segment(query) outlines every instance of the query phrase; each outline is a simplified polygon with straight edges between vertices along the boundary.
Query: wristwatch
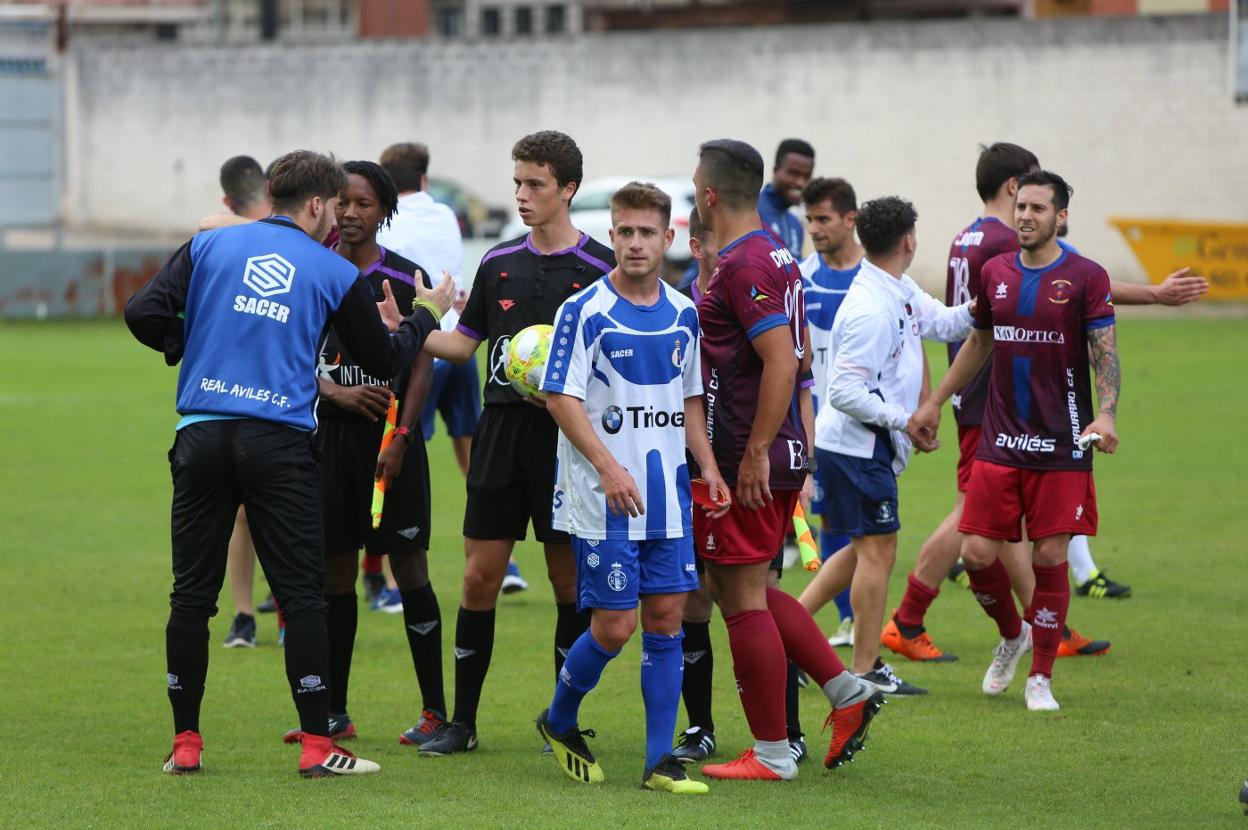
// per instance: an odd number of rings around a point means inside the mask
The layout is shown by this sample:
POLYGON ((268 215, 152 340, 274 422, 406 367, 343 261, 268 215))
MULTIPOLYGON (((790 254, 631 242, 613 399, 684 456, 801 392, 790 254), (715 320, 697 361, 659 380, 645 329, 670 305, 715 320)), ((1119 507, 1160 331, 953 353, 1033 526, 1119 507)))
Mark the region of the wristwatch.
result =
POLYGON ((406 426, 399 426, 393 430, 393 437, 397 438, 402 437, 406 443, 409 439, 410 431, 406 426))

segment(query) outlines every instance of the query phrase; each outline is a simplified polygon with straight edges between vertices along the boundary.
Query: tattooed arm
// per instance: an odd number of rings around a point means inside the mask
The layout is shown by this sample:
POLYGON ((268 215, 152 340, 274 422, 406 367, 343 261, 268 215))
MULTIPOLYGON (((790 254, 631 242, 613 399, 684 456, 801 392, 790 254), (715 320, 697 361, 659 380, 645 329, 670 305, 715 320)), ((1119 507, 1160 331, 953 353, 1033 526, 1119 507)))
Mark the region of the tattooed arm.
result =
POLYGON ((1083 436, 1094 432, 1103 436, 1096 447, 1102 452, 1113 453, 1119 444, 1116 429, 1116 412, 1121 383, 1121 371, 1116 346, 1115 326, 1113 324, 1088 330, 1089 347, 1096 380, 1098 414, 1095 420, 1084 429, 1083 436))

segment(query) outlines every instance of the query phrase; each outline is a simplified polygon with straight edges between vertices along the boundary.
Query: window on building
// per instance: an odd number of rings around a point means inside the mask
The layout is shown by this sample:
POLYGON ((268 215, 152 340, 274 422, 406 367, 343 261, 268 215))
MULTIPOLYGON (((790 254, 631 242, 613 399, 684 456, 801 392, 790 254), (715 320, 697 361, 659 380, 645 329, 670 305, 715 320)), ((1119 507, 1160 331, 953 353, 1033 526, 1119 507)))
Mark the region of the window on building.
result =
POLYGON ((482 36, 489 37, 498 36, 501 32, 501 15, 500 10, 496 7, 483 7, 481 11, 481 23, 480 28, 482 36))
POLYGON ((450 38, 461 38, 464 33, 464 20, 462 8, 457 6, 437 6, 435 12, 435 30, 439 36, 450 38))
POLYGON ((515 33, 518 35, 527 35, 532 34, 533 28, 533 16, 532 9, 527 6, 518 6, 515 10, 515 33))
POLYGON ((545 32, 549 34, 558 34, 566 31, 566 10, 564 5, 560 4, 548 5, 545 9, 545 32))

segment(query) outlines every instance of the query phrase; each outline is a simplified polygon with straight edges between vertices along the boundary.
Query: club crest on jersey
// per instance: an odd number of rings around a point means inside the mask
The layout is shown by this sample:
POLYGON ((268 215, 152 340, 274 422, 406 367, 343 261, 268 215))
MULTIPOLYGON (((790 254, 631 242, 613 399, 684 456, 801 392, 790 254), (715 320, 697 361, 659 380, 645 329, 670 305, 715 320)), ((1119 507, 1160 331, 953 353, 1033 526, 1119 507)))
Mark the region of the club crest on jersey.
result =
POLYGON ((1007 283, 1001 282, 996 285, 995 299, 1003 299, 1007 297, 1007 283))
POLYGON ((612 569, 606 578, 607 584, 612 591, 619 592, 623 591, 627 585, 628 580, 627 575, 623 572, 621 563, 617 562, 611 564, 612 569))
POLYGON ((1070 298, 1070 292, 1072 284, 1069 280, 1059 279, 1051 282, 1052 295, 1048 298, 1051 303, 1060 305, 1068 303, 1070 298))
POLYGON ((515 305, 515 301, 510 299, 499 299, 498 302, 503 311, 508 311, 515 305))
POLYGON ((296 267, 278 253, 271 253, 250 258, 246 261, 243 279, 244 284, 258 295, 266 298, 271 296, 290 292, 296 267))
POLYGON ((671 359, 674 366, 681 367, 682 363, 681 342, 678 337, 674 342, 674 348, 671 359))
POLYGON ((753 301, 757 303, 769 298, 769 295, 759 290, 756 285, 751 285, 750 296, 753 301))

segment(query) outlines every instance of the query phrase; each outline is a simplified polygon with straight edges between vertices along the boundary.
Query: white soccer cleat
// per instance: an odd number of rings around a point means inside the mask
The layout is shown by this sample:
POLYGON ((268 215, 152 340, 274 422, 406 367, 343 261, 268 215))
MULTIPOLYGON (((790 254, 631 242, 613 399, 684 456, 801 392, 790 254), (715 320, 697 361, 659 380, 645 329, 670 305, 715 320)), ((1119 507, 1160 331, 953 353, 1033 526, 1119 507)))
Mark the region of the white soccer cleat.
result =
POLYGON ((853 617, 842 620, 834 634, 827 639, 830 646, 837 647, 853 646, 854 624, 853 617))
POLYGON ((1027 680, 1025 690, 1025 697, 1027 708, 1031 711, 1056 711, 1060 709, 1060 704, 1053 698, 1050 679, 1042 675, 1032 675, 1027 680))
POLYGON ((1019 663, 1024 655, 1032 649, 1033 642, 1031 626, 1024 620, 1022 631, 1016 640, 1002 639, 994 651, 994 657, 982 681, 982 690, 985 695, 996 696, 1005 691, 1012 682, 1019 663))
POLYGON ((331 777, 377 773, 381 769, 377 763, 363 759, 323 738, 318 740, 316 736, 304 735, 304 754, 301 758, 300 775, 304 777, 331 777), (304 760, 320 753, 317 749, 309 747, 309 737, 317 741, 317 748, 329 743, 329 749, 318 762, 304 765, 304 760))

